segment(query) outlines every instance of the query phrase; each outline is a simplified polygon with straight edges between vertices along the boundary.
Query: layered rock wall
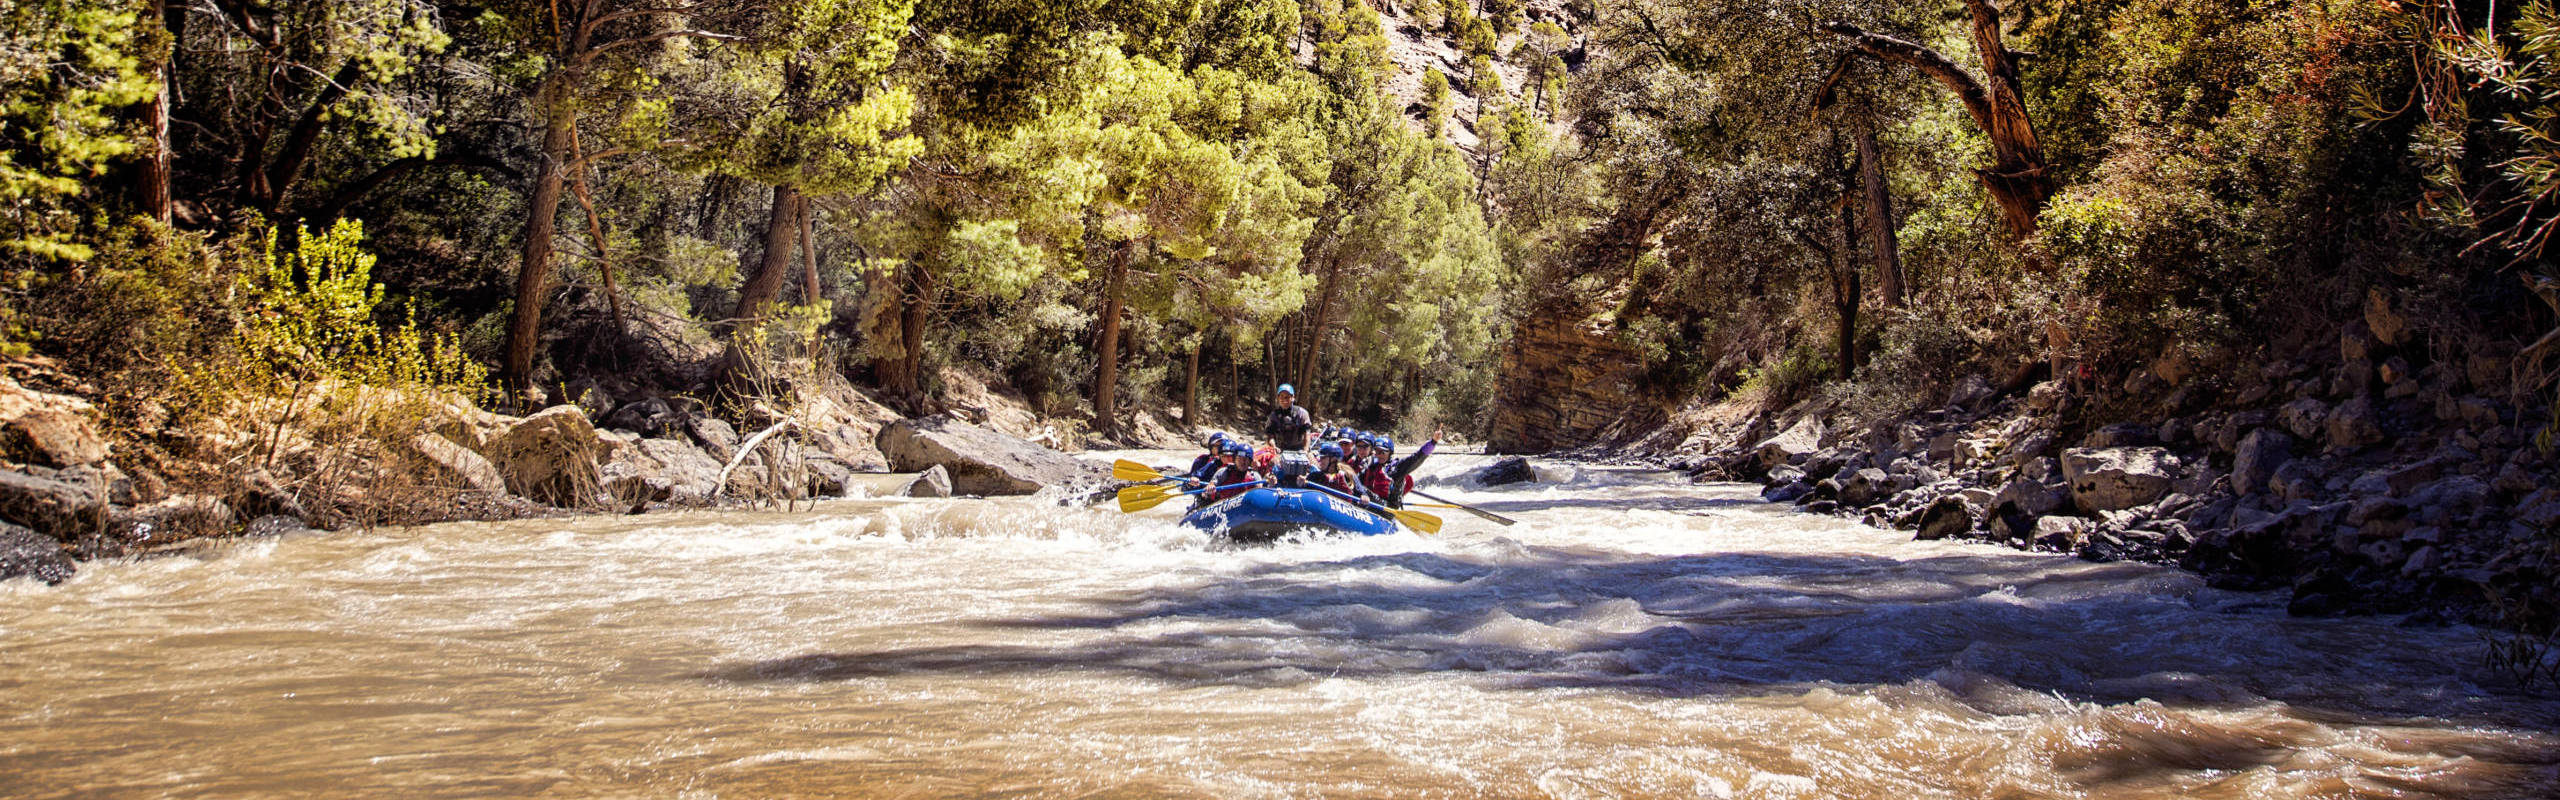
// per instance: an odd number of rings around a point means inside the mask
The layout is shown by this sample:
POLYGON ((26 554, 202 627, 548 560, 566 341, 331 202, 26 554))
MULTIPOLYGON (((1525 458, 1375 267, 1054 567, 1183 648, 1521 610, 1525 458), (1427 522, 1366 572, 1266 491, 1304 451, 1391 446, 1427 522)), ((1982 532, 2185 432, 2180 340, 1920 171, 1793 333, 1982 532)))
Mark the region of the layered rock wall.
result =
POLYGON ((1669 418, 1664 404, 1644 397, 1636 384, 1643 365, 1638 354, 1616 341, 1606 327, 1569 315, 1529 315, 1506 348, 1498 377, 1489 435, 1489 450, 1498 453, 1537 453, 1604 443, 1652 429, 1669 418))

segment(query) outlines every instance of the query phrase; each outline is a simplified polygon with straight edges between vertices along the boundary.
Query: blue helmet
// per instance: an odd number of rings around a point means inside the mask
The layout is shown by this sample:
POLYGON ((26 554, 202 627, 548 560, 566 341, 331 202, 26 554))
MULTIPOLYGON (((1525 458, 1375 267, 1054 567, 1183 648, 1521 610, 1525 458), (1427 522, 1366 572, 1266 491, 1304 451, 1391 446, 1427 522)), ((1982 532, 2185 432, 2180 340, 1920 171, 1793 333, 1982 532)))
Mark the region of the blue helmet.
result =
POLYGON ((1225 443, 1230 442, 1230 437, 1224 431, 1219 431, 1210 433, 1207 439, 1209 446, 1213 449, 1222 449, 1225 443))
POLYGON ((1286 394, 1295 397, 1296 393, 1293 384, 1281 383, 1275 391, 1275 394, 1286 394))
POLYGON ((1343 449, 1339 445, 1332 443, 1325 443, 1318 447, 1317 452, 1319 456, 1324 458, 1341 459, 1344 455, 1343 449))
POLYGON ((1245 456, 1250 456, 1253 451, 1251 447, 1239 441, 1229 440, 1223 444, 1222 451, 1226 455, 1245 456))
POLYGON ((1391 455, 1396 449, 1396 445, 1391 436, 1382 434, 1375 437, 1374 442, 1375 446, 1391 455))

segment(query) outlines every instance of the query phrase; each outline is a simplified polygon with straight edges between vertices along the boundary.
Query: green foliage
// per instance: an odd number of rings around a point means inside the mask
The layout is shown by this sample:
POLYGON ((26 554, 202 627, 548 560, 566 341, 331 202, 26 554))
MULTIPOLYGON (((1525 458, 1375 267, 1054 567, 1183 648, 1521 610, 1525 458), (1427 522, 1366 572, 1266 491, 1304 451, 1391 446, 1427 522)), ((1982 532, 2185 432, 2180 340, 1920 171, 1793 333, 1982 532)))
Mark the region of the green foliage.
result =
POLYGON ((21 282, 29 279, 20 272, 36 261, 84 261, 96 253, 92 246, 78 240, 84 197, 113 163, 135 151, 135 143, 122 131, 121 110, 150 96, 154 87, 141 67, 146 43, 135 41, 135 15, 130 8, 69 0, 28 0, 0 7, 0 270, 21 282))
POLYGON ((457 337, 420 328, 414 307, 400 310, 396 324, 385 328, 384 287, 371 280, 376 257, 364 250, 362 224, 343 220, 324 233, 297 230, 296 247, 280 253, 276 235, 271 231, 241 278, 239 289, 246 302, 237 335, 239 370, 220 377, 234 387, 273 387, 329 383, 433 392, 478 393, 486 382, 485 368, 464 357, 457 337))

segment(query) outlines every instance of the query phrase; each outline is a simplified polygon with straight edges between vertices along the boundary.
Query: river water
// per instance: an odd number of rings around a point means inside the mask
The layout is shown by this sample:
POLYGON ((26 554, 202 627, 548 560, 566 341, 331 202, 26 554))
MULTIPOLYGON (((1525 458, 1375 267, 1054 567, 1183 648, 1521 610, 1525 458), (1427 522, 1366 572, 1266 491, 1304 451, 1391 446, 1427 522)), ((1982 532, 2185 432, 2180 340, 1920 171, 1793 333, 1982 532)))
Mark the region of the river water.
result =
POLYGON ((837 501, 813 513, 714 513, 452 525, 216 543, 177 556, 90 565, 66 585, 0 584, 0 796, 1043 797, 1474 797, 2024 798, 2543 797, 2560 785, 2560 706, 2502 688, 2473 629, 2286 618, 2281 594, 2223 593, 2174 570, 1928 542, 1758 503, 1749 486, 1690 486, 1662 473, 1546 464, 1546 483, 1470 491, 1452 476, 1477 458, 1442 457, 1424 488, 1521 519, 1503 528, 1451 511, 1444 532, 1230 547, 1173 525, 1178 503, 1136 516, 1027 499, 837 501))

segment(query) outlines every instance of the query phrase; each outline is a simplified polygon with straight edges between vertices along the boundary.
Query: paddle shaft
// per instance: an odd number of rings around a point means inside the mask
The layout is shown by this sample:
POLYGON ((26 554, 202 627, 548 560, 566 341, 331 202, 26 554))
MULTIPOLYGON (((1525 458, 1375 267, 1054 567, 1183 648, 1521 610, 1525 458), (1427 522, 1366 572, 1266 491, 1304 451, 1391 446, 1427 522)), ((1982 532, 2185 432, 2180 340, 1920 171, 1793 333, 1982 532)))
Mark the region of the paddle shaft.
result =
POLYGON ((1353 503, 1363 509, 1398 521, 1418 531, 1422 531, 1421 526, 1416 525, 1405 516, 1408 514, 1428 519, 1433 519, 1427 515, 1422 515, 1417 512, 1402 512, 1369 502, 1334 489, 1314 481, 1307 481, 1306 486, 1353 503))
POLYGON ((1516 525, 1517 521, 1506 517, 1416 490, 1408 492, 1414 495, 1448 504, 1452 507, 1505 526, 1516 525))

